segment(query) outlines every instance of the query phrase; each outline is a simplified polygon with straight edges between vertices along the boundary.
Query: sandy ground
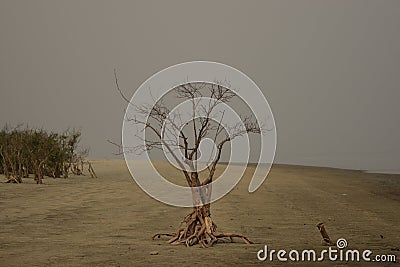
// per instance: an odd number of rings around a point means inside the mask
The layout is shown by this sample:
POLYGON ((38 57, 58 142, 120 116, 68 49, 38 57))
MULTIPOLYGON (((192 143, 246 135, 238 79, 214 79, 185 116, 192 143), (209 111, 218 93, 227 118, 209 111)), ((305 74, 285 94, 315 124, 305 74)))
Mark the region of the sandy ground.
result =
MULTIPOLYGON (((254 241, 255 245, 245 245, 238 240, 234 243, 219 243, 208 249, 196 247, 173 246, 166 244, 164 240, 150 240, 151 235, 158 231, 174 231, 182 218, 190 210, 165 205, 147 196, 133 181, 123 160, 94 160, 94 166, 99 178, 73 177, 66 179, 45 179, 43 185, 33 184, 31 179, 25 179, 23 184, 0 184, 0 266, 187 266, 191 265, 222 266, 233 264, 240 266, 268 266, 281 265, 277 260, 260 262, 255 254, 267 244, 270 250, 313 249, 320 251, 328 247, 321 245, 321 237, 316 227, 317 223, 324 222, 331 239, 346 238, 349 249, 371 249, 374 254, 395 254, 398 263, 377 264, 381 266, 400 266, 400 175, 368 174, 356 171, 295 166, 274 165, 266 181, 259 190, 252 194, 247 192, 250 176, 246 175, 232 192, 212 206, 212 216, 221 231, 244 233, 254 241), (149 255, 153 251, 158 251, 158 255, 149 255)), ((345 262, 331 262, 327 260, 314 264, 320 266, 330 265, 343 266, 345 262)), ((296 265, 311 265, 303 262, 296 265)))

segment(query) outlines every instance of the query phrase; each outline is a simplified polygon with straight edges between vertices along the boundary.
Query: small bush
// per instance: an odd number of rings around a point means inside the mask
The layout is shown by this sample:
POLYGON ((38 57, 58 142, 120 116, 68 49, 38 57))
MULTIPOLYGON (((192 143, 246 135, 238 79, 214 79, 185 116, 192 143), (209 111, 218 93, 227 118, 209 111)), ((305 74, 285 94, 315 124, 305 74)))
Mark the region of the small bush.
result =
POLYGON ((30 175, 34 175, 35 181, 41 183, 44 176, 56 178, 61 177, 67 178, 69 173, 82 174, 83 164, 83 157, 87 154, 88 150, 78 151, 78 147, 80 140, 81 132, 76 130, 70 130, 66 131, 61 134, 52 132, 49 133, 42 129, 31 129, 27 127, 24 129, 17 128, 11 129, 6 125, 0 132, 0 173, 5 175, 9 182, 22 182, 22 178, 26 178, 30 175))

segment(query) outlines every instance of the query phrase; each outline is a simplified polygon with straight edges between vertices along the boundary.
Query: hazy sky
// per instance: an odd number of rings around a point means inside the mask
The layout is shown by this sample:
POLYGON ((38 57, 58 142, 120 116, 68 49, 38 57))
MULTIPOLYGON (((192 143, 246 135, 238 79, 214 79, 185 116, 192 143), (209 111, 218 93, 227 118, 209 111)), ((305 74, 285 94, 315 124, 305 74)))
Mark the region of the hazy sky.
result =
POLYGON ((191 60, 209 60, 228 64, 246 73, 257 83, 266 96, 274 113, 278 136, 276 162, 367 169, 399 169, 400 163, 400 28, 400 1, 359 0, 325 1, 126 1, 30 1, 0 0, 0 125, 26 123, 32 126, 55 130, 61 130, 70 127, 81 127, 84 135, 83 145, 91 147, 91 157, 112 157, 115 150, 106 140, 119 140, 125 104, 114 88, 113 69, 118 68, 120 83, 129 97, 143 81, 156 72, 171 65, 191 60))

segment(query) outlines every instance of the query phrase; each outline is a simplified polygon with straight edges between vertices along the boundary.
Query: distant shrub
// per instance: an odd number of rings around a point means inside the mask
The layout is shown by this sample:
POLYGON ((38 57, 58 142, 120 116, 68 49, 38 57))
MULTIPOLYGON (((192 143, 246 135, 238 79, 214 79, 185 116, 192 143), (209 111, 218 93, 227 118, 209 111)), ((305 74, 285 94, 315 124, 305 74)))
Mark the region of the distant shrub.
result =
POLYGON ((23 178, 28 178, 32 173, 36 182, 40 185, 44 176, 56 178, 62 177, 67 178, 70 172, 79 175, 83 170, 84 158, 87 154, 88 150, 78 151, 78 147, 80 140, 81 132, 76 130, 68 130, 62 133, 47 132, 42 129, 32 129, 27 127, 23 129, 19 127, 12 129, 6 125, 0 132, 0 174, 4 174, 9 182, 14 182, 21 183, 23 178))

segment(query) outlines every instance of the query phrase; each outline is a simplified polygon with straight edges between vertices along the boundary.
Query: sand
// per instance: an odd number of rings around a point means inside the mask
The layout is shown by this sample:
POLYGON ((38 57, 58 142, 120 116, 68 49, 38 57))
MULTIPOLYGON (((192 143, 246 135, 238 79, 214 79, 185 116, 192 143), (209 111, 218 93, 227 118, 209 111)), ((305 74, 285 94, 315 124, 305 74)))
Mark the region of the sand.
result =
MULTIPOLYGON (((168 206, 153 199, 144 193, 131 178, 123 160, 94 160, 94 167, 99 178, 95 179, 84 176, 61 179, 46 178, 43 185, 35 185, 31 179, 25 179, 23 184, 0 184, 0 266, 187 266, 191 265, 220 266, 235 264, 239 266, 271 266, 283 264, 276 260, 261 262, 257 259, 256 253, 266 245, 271 249, 298 249, 313 249, 320 251, 328 247, 321 245, 321 237, 315 224, 324 222, 331 239, 345 238, 350 249, 371 249, 374 254, 393 254, 397 256, 397 263, 387 263, 383 266, 399 266, 400 246, 400 175, 375 174, 336 169, 281 165, 274 165, 266 181, 256 193, 248 194, 247 189, 250 178, 249 172, 230 193, 212 205, 212 216, 220 231, 244 233, 256 243, 252 245, 242 244, 240 240, 234 243, 219 243, 208 249, 197 247, 172 246, 165 243, 165 239, 151 241, 152 234, 159 231, 174 231, 189 209, 168 206)), ((326 260, 315 265, 346 265, 345 261, 333 263, 326 260)), ((295 265, 311 265, 301 261, 295 265)))

